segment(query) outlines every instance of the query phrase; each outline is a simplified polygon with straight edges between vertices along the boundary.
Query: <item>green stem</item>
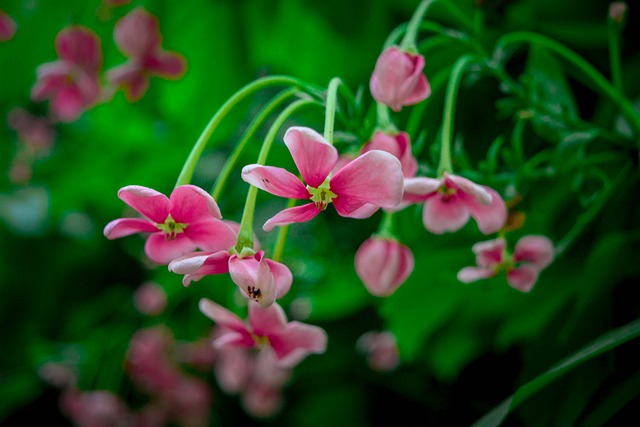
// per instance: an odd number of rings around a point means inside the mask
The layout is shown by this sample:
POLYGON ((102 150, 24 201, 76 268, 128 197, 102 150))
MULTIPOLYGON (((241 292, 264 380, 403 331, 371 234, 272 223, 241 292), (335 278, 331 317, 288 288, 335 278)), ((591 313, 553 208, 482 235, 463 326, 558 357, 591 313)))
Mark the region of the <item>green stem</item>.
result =
POLYGON ((598 90, 613 101, 618 107, 622 114, 636 131, 636 135, 640 135, 640 115, 631 102, 624 96, 620 90, 613 85, 596 69, 588 62, 580 56, 563 45, 553 40, 538 34, 529 32, 516 32, 503 36, 496 44, 494 59, 501 60, 500 55, 503 55, 508 45, 522 43, 533 43, 544 47, 552 51, 579 69, 584 75, 594 86, 598 90))
POLYGON ((611 78, 614 86, 620 93, 624 93, 623 88, 623 84, 621 68, 621 60, 620 37, 621 25, 610 17, 607 20, 607 29, 609 49, 609 53, 611 72, 611 78))
MULTIPOLYGON (((264 165, 273 142, 283 124, 292 114, 303 107, 311 105, 318 105, 317 100, 301 99, 292 103, 279 114, 271 126, 266 136, 257 160, 257 164, 264 165)), ((258 188, 251 185, 248 191, 239 231, 236 247, 237 252, 240 253, 244 247, 253 248, 253 221, 258 188)))
POLYGON ((176 187, 190 183, 196 165, 209 139, 224 117, 228 114, 231 109, 250 94, 271 86, 292 86, 300 88, 312 93, 316 93, 317 89, 293 77, 278 75, 265 77, 254 81, 239 90, 227 100, 213 116, 194 145, 180 173, 176 183, 176 187))
POLYGON ((242 153, 250 140, 257 130, 272 112, 276 109, 288 98, 294 95, 299 91, 295 88, 290 88, 273 97, 269 103, 265 105, 261 111, 257 114, 244 133, 242 137, 225 163, 218 176, 214 184, 211 194, 214 199, 218 200, 235 165, 239 157, 242 153))
POLYGON ((392 212, 384 211, 383 218, 379 226, 377 231, 376 236, 380 238, 391 239, 395 239, 394 226, 394 213, 392 212))
POLYGON ((392 132, 397 130, 397 129, 392 120, 390 115, 389 108, 385 105, 378 102, 376 106, 377 116, 377 128, 383 131, 390 131, 392 132))
POLYGON ((471 55, 464 55, 457 60, 454 66, 448 83, 446 96, 445 100, 444 111, 442 128, 440 160, 437 173, 441 177, 445 172, 453 172, 451 156, 451 149, 453 133, 453 123, 458 91, 463 74, 465 69, 472 60, 471 55))
POLYGON ((327 91, 327 96, 325 112, 324 138, 331 144, 333 144, 333 140, 335 116, 337 101, 337 92, 339 87, 342 83, 340 78, 334 77, 330 82, 327 91))
POLYGON ((416 9, 407 26, 406 31, 400 45, 400 49, 407 51, 417 51, 417 45, 416 41, 420 27, 420 23, 429 7, 438 0, 423 0, 416 9))
MULTIPOLYGON (((279 263, 282 258, 282 254, 283 254, 287 236, 288 234, 289 226, 288 224, 280 227, 274 247, 272 254, 271 259, 279 263)), ((286 208, 293 208, 297 200, 297 199, 289 199, 286 208)))

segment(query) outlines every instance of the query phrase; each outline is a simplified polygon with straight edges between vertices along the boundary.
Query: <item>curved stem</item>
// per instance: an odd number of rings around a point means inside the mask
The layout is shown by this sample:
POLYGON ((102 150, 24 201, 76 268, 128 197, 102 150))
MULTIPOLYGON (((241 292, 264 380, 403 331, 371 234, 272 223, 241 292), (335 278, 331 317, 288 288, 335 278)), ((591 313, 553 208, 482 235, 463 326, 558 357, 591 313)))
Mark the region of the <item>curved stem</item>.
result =
POLYGON ((224 117, 228 114, 231 109, 250 94, 271 86, 292 86, 300 88, 311 93, 317 93, 317 89, 293 77, 279 76, 269 76, 256 80, 240 89, 225 102, 213 116, 194 145, 180 173, 175 186, 185 185, 190 182, 197 163, 209 139, 224 117))
MULTIPOLYGON (((275 262, 280 262, 284 249, 289 228, 289 224, 280 227, 271 257, 275 262)), ((297 199, 289 199, 286 208, 293 208, 297 200, 297 199)))
POLYGON ((376 235, 381 238, 390 239, 395 239, 394 228, 394 213, 392 212, 384 211, 383 218, 378 228, 376 235))
MULTIPOLYGON (((237 240, 236 245, 236 250, 240 253, 244 247, 253 248, 253 223, 255 206, 258 188, 251 185, 248 191, 237 240)), ((266 136, 257 160, 257 164, 264 165, 273 142, 282 125, 292 114, 303 107, 311 105, 319 105, 316 101, 307 99, 301 99, 292 103, 279 114, 270 128, 266 136)))
POLYGON ((337 100, 337 94, 338 88, 342 83, 342 79, 335 77, 330 81, 327 92, 325 115, 324 134, 324 138, 331 144, 333 144, 333 140, 335 116, 337 100))
POLYGON ((621 68, 620 34, 621 28, 620 24, 610 17, 607 20, 607 28, 609 51, 609 55, 611 71, 611 77, 614 87, 621 93, 623 93, 623 84, 621 68))
POLYGON ((454 66, 448 83, 446 96, 445 100, 444 111, 442 128, 440 160, 437 173, 439 177, 446 172, 452 172, 451 149, 453 129, 453 123, 458 91, 464 70, 472 60, 471 55, 464 55, 457 60, 454 66))
POLYGON ((620 90, 613 85, 596 69, 588 62, 577 54, 563 45, 553 40, 538 34, 529 32, 516 32, 503 36, 496 44, 494 60, 501 60, 500 55, 504 55, 507 46, 512 44, 525 43, 533 43, 544 47, 552 51, 579 69, 584 75, 595 87, 599 91, 609 98, 619 107, 622 114, 636 131, 636 135, 640 135, 640 115, 631 102, 624 96, 620 90))
POLYGON ((215 181, 211 194, 214 199, 218 199, 239 157, 250 140, 257 130, 272 112, 282 104, 285 100, 298 92, 297 88, 290 88, 273 97, 269 103, 265 105, 261 111, 257 114, 244 133, 241 139, 237 144, 231 154, 228 158, 215 181))

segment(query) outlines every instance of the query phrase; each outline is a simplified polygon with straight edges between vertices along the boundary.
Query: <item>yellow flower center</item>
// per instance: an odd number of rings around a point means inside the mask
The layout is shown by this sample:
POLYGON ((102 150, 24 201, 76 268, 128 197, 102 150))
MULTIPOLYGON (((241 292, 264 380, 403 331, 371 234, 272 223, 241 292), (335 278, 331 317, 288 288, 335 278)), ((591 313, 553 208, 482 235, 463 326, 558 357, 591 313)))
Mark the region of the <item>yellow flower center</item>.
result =
POLYGON ((178 234, 182 233, 186 229, 188 224, 184 223, 178 223, 174 220, 170 214, 169 214, 166 219, 164 223, 160 224, 156 224, 156 227, 163 232, 166 240, 171 240, 175 239, 178 234))
POLYGON ((308 185, 306 187, 310 195, 311 195, 310 199, 315 203, 316 207, 320 210, 325 210, 326 208, 337 195, 330 190, 330 179, 328 176, 323 183, 319 187, 315 188, 308 185))

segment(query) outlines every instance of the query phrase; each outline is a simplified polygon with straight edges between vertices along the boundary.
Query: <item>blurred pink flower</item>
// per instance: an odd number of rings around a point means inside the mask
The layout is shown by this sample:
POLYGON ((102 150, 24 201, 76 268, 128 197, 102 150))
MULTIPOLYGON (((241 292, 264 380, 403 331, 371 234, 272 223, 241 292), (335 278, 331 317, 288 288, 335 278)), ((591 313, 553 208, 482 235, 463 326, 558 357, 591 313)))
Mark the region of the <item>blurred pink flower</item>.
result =
POLYGON ((355 255, 355 268, 358 275, 370 293, 377 296, 385 297, 393 294, 412 272, 414 267, 414 258, 412 252, 407 246, 392 238, 371 237, 361 244, 355 255))
POLYGON ((429 97, 431 90, 429 83, 423 73, 425 63, 423 55, 402 51, 396 46, 391 46, 383 51, 378 58, 370 80, 370 90, 373 97, 377 102, 388 106, 395 111, 400 111, 403 106, 414 105, 429 97))
POLYGON ((73 388, 69 388, 62 393, 61 397, 60 406, 61 412, 67 416, 73 423, 77 427, 117 427, 125 425, 131 425, 133 419, 133 415, 129 410, 126 405, 118 396, 111 392, 103 390, 87 391, 80 391, 73 388))
POLYGON ((37 70, 37 80, 31 92, 31 98, 35 101, 50 100, 50 109, 54 117, 60 121, 71 122, 75 120, 86 110, 95 104, 100 98, 99 70, 102 64, 102 53, 99 39, 96 34, 87 28, 80 26, 71 26, 59 31, 55 41, 55 46, 59 59, 53 62, 40 65, 37 70))
POLYGON ((474 244, 472 250, 476 255, 476 266, 463 268, 458 273, 458 280, 467 283, 486 278, 493 277, 505 270, 508 284, 515 289, 524 292, 528 292, 533 288, 541 270, 547 267, 552 261, 554 257, 554 249, 553 244, 547 237, 530 235, 521 238, 517 243, 511 256, 507 251, 507 246, 504 237, 474 244))
POLYGON ((4 42, 9 40, 13 38, 17 30, 17 26, 14 20, 2 10, 0 8, 0 42, 4 42))
POLYGON ((287 322, 287 318, 281 306, 275 303, 265 309, 250 301, 248 307, 248 323, 243 322, 238 316, 225 308, 203 297, 200 301, 200 311, 215 322, 219 326, 225 328, 225 332, 213 341, 214 346, 218 349, 228 346, 246 348, 260 349, 267 346, 272 349, 277 360, 277 365, 286 368, 292 368, 310 354, 320 354, 326 350, 327 342, 327 335, 325 331, 317 326, 309 325, 296 321, 287 322))
POLYGON ((369 203, 375 207, 394 207, 402 198, 403 191, 402 187, 403 179, 400 161, 389 153, 378 150, 369 151, 350 162, 334 174, 330 173, 338 160, 337 150, 319 134, 310 128, 302 127, 290 127, 285 134, 284 140, 299 171, 307 184, 307 187, 292 173, 282 168, 255 164, 244 166, 241 177, 250 184, 277 196, 298 199, 310 199, 311 203, 283 210, 267 221, 262 228, 267 232, 274 227, 299 222, 305 222, 311 220, 333 202, 339 215, 344 217, 363 218, 373 215, 373 211, 364 213, 358 210, 369 203))
POLYGON ((225 250, 235 244, 236 230, 226 222, 221 220, 221 215, 218 205, 210 195, 200 188, 192 185, 184 185, 175 188, 169 198, 155 190, 143 186, 131 185, 119 190, 118 197, 146 218, 122 218, 114 220, 107 224, 103 234, 109 239, 115 239, 137 233, 150 233, 145 244, 145 252, 152 261, 158 264, 168 264, 171 260, 200 248, 212 250, 225 250))
POLYGON ((146 282, 139 286, 134 293, 134 303, 139 312, 147 315, 154 316, 160 314, 166 308, 167 302, 167 296, 163 288, 156 283, 146 282))
POLYGON ((157 76, 169 79, 178 79, 185 73, 186 63, 183 57, 178 53, 164 50, 161 45, 162 39, 157 18, 142 7, 138 7, 119 20, 114 31, 114 38, 117 45, 123 54, 129 58, 127 62, 109 70, 107 74, 108 81, 116 87, 123 88, 127 99, 131 102, 139 100, 148 89, 151 76, 157 76))
POLYGON ((56 132, 54 127, 48 118, 35 116, 20 107, 15 107, 9 113, 7 117, 7 121, 10 127, 16 131, 18 138, 24 145, 31 157, 41 157, 49 154, 55 141, 56 132))
POLYGON ((385 331, 379 332, 373 331, 369 331, 360 336, 356 343, 356 348, 365 354, 367 362, 370 368, 377 371, 392 371, 400 364, 399 352, 395 336, 391 332, 385 331))
POLYGON ((243 296, 257 302, 262 307, 266 307, 272 304, 275 300, 284 296, 289 291, 293 279, 290 270, 283 264, 264 257, 264 250, 247 254, 238 254, 227 251, 212 251, 194 252, 175 259, 168 266, 169 271, 179 274, 184 274, 183 285, 188 286, 191 281, 197 281, 207 275, 223 274, 228 272, 234 282, 242 292, 243 296))
POLYGON ((484 234, 489 234, 499 231, 505 223, 507 218, 507 209, 504 201, 496 191, 488 187, 476 184, 465 178, 445 172, 441 179, 423 177, 409 178, 405 179, 405 199, 415 203, 424 201, 423 216, 423 221, 425 228, 433 233, 438 234, 457 231, 467 223, 470 216, 476 220, 479 230, 484 234))

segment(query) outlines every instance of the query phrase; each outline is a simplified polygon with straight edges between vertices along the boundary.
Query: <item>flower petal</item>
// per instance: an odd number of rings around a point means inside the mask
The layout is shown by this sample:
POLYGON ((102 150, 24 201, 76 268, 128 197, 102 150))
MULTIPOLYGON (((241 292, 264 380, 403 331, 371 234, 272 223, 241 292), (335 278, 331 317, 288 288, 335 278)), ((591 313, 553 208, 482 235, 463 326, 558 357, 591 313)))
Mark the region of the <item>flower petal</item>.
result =
POLYGON ((235 245, 237 238, 237 232, 226 222, 213 218, 207 220, 191 223, 185 228, 184 233, 195 243, 197 247, 205 251, 211 252, 224 251, 235 245))
POLYGON ((226 251, 212 252, 197 252, 179 257, 170 262, 168 266, 169 271, 179 274, 185 274, 183 281, 183 286, 188 286, 191 281, 197 281, 207 275, 223 274, 229 271, 228 261, 231 255, 226 251))
POLYGON ((314 130, 306 127, 290 127, 286 132, 284 136, 284 141, 288 148, 298 169, 306 183, 312 187, 317 188, 322 184, 331 171, 338 159, 338 151, 318 133, 314 130))
POLYGON ((447 232, 454 232, 460 229, 468 222, 469 216, 469 211, 465 205, 459 198, 457 194, 448 199, 445 199, 439 195, 435 195, 425 201, 423 211, 423 223, 426 229, 435 234, 441 234, 447 232))
POLYGON ((517 262, 528 262, 540 269, 547 267, 552 261, 554 257, 554 247, 552 242, 545 236, 528 235, 521 238, 517 243, 514 250, 514 260, 517 262))
POLYGON ((10 40, 15 34, 17 26, 14 20, 8 15, 4 11, 0 10, 0 41, 4 42, 10 40))
POLYGON ((308 355, 313 353, 318 354, 325 352, 328 338, 326 332, 321 328, 313 325, 309 325, 296 321, 291 321, 286 326, 286 331, 269 336, 271 346, 274 351, 279 362, 280 366, 292 368, 308 355))
POLYGON ((514 289, 527 293, 531 291, 539 275, 539 271, 536 267, 529 265, 526 265, 511 269, 507 273, 507 282, 514 289))
POLYGON ((303 205, 283 210, 268 220, 262 227, 264 231, 270 231, 276 226, 280 226, 293 223, 310 221, 321 212, 314 203, 309 203, 303 205))
POLYGON ((143 57, 161 44, 161 35, 157 18, 140 6, 126 15, 117 22, 114 31, 114 38, 118 47, 126 56, 135 57, 143 57))
POLYGON ((486 191, 490 194, 492 198, 491 203, 487 205, 479 203, 475 197, 470 197, 466 194, 460 192, 459 195, 468 209, 472 217, 475 219, 479 229, 484 234, 491 234, 500 230, 504 225, 507 219, 508 212, 505 203, 499 194, 494 190, 488 187, 484 187, 486 191))
POLYGON ((412 178, 405 178, 404 183, 404 190, 403 201, 409 203, 417 203, 425 201, 428 198, 434 195, 442 183, 441 180, 427 177, 414 177, 412 178))
POLYGON ((414 258, 408 247, 393 239, 384 239, 375 237, 366 240, 358 249, 355 256, 355 268, 358 275, 370 293, 377 296, 385 297, 391 295, 407 278, 413 270, 414 264, 414 258))
POLYGON ((255 335, 263 337, 270 337, 274 334, 281 333, 286 330, 287 318, 283 309, 277 302, 267 307, 261 307, 258 303, 248 303, 249 323, 255 335))
POLYGON ((86 105, 83 93, 75 86, 69 86, 61 89, 52 97, 50 107, 53 113, 57 119, 63 122, 73 122, 85 111, 86 105))
POLYGON ((360 156, 348 164, 334 175, 330 181, 330 190, 338 196, 332 200, 338 213, 343 216, 347 216, 366 203, 389 208, 393 207, 402 201, 404 180, 400 161, 394 156, 386 152, 378 150, 372 150, 360 156))
POLYGON ((276 286, 277 294, 278 299, 282 297, 288 293, 292 284, 293 278, 292 274, 290 270, 287 266, 283 264, 267 258, 265 258, 266 262, 270 269, 274 277, 276 286))
POLYGON ((310 198, 309 192, 303 183, 292 173, 282 168, 254 164, 243 167, 241 176, 244 181, 252 185, 277 196, 289 198, 304 199, 310 198))
POLYGON ((58 56, 62 59, 73 63, 79 66, 85 71, 92 74, 97 72, 102 63, 102 54, 99 37, 94 32, 83 26, 75 25, 61 30, 56 37, 55 45, 58 56))
POLYGON ((373 150, 380 150, 385 151, 393 155, 401 161, 403 173, 405 177, 412 177, 416 174, 418 166, 417 160, 413 155, 411 149, 411 144, 409 136, 406 132, 391 133, 387 133, 377 130, 368 143, 360 150, 364 153, 373 150))
POLYGON ((186 62, 183 56, 175 52, 170 52, 158 50, 146 58, 144 63, 145 69, 154 74, 167 79, 178 79, 185 73, 186 67, 186 62))
POLYGON ((458 280, 464 283, 468 283, 482 279, 492 277, 496 274, 492 270, 488 268, 474 267, 465 267, 460 270, 457 274, 458 280))
POLYGON ((159 231, 157 227, 146 219, 138 218, 121 218, 109 222, 105 227, 103 233, 107 239, 111 240, 131 235, 137 233, 151 232, 151 233, 159 231))
POLYGON ((234 332, 241 335, 242 339, 241 341, 236 341, 234 343, 248 347, 252 347, 255 343, 245 323, 236 315, 225 308, 206 298, 202 298, 199 303, 199 308, 201 312, 215 322, 215 324, 228 330, 218 336, 214 342, 214 346, 219 340, 224 339, 226 334, 234 332))
POLYGON ((148 237, 145 246, 145 253, 155 264, 167 265, 173 260, 179 257, 194 251, 196 249, 196 245, 184 234, 179 234, 173 239, 169 240, 165 238, 164 233, 154 233, 148 237))
POLYGON ((118 197, 138 212, 156 223, 164 223, 171 209, 171 203, 168 197, 150 188, 136 185, 131 185, 121 188, 118 192, 118 197))
POLYGON ((229 260, 229 272, 232 280, 240 289, 245 297, 256 302, 262 307, 267 307, 273 304, 277 296, 276 283, 272 272, 263 256, 264 252, 260 251, 252 257, 240 258, 236 255, 232 255, 229 260))
POLYGON ((170 213, 176 222, 189 223, 214 217, 218 219, 222 217, 218 206, 212 196, 202 189, 193 185, 183 185, 174 189, 170 196, 171 205, 172 205, 170 213))
POLYGON ((476 264, 481 267, 489 267, 500 264, 504 261, 504 253, 506 246, 506 242, 504 238, 501 237, 496 239, 477 243, 473 245, 472 250, 476 255, 476 264))
POLYGON ((456 188, 469 195, 474 197, 479 204, 485 205, 489 205, 492 200, 491 194, 486 189, 489 187, 484 187, 473 182, 465 178, 445 172, 443 180, 445 184, 448 188, 456 188))

